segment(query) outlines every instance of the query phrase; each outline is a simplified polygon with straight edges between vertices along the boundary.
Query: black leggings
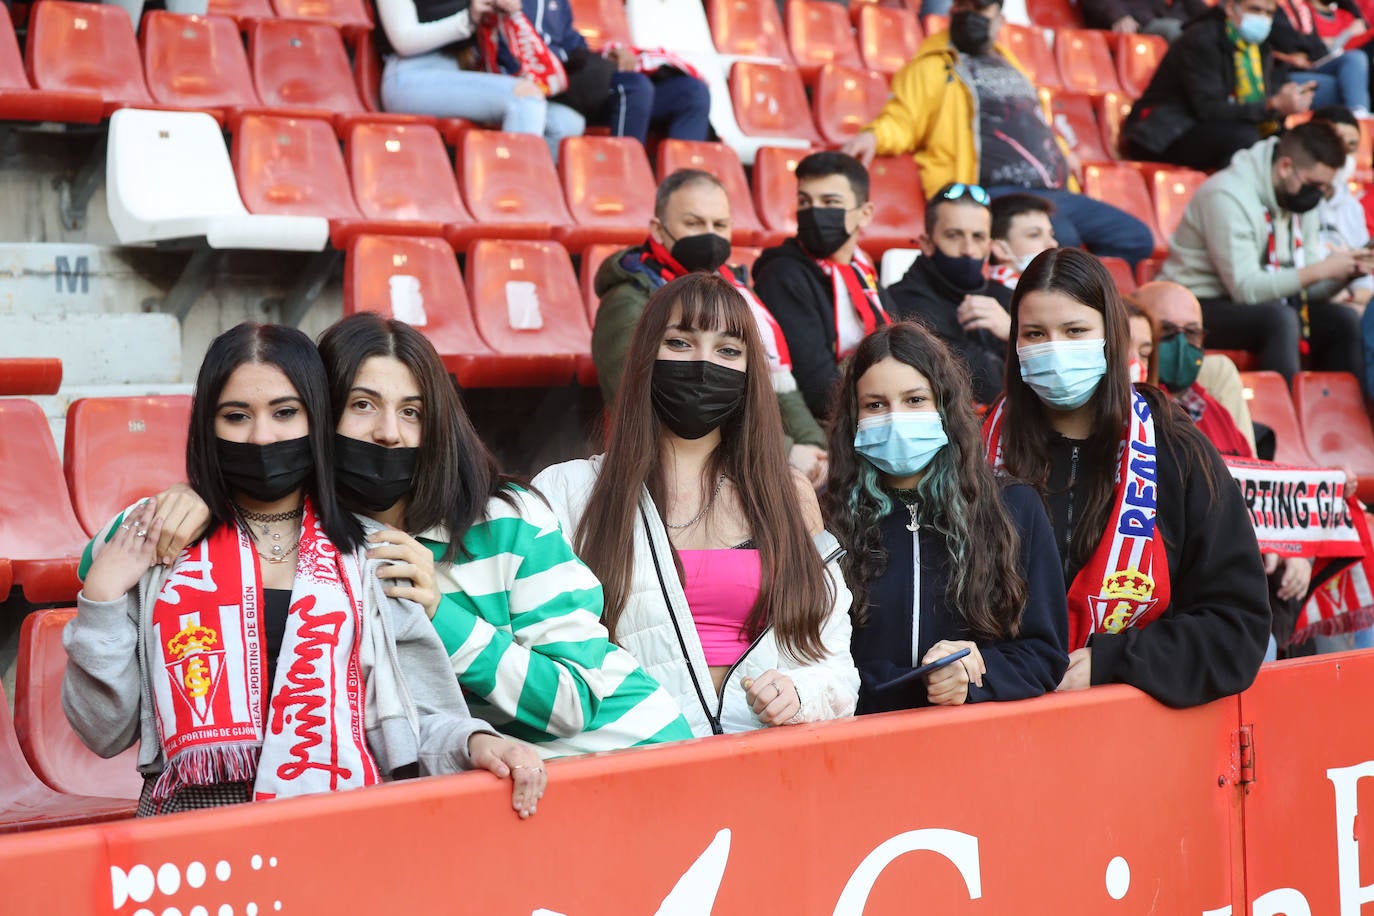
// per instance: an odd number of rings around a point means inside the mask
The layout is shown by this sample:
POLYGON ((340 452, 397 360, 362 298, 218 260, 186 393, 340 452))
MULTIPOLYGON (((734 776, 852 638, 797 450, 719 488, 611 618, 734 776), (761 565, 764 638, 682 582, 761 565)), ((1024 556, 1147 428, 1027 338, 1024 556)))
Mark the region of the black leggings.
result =
MULTIPOLYGON (((1225 299, 1202 299, 1201 303, 1206 331, 1206 345, 1211 348, 1245 350, 1257 353, 1261 369, 1279 372, 1289 383, 1301 368, 1299 360, 1300 320, 1296 309, 1282 301, 1242 304, 1225 299)), ((1335 303, 1311 303, 1309 310, 1311 333, 1311 364, 1314 369, 1325 371, 1347 371, 1363 379, 1363 356, 1359 314, 1351 308, 1335 303)))

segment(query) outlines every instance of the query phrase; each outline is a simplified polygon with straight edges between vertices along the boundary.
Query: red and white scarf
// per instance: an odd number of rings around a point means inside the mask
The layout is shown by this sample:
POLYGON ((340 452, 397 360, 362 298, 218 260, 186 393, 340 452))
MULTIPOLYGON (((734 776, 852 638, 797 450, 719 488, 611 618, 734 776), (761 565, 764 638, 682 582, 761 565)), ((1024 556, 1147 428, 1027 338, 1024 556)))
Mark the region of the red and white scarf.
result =
POLYGON ((842 359, 849 354, 842 352, 840 337, 840 306, 842 289, 848 293, 848 299, 861 319, 865 336, 872 333, 880 324, 885 325, 891 322, 880 301, 877 274, 871 261, 865 253, 856 248, 850 264, 843 265, 828 259, 814 259, 816 263, 831 281, 837 359, 842 359))
MULTIPOLYGON (((1118 633, 1128 627, 1143 628, 1160 616, 1169 605, 1171 592, 1167 556, 1156 526, 1158 472, 1155 430, 1148 402, 1133 390, 1131 415, 1121 444, 1119 464, 1116 469, 1114 505, 1109 528, 1068 589, 1069 650, 1085 647, 1093 633, 1118 633)), ((995 470, 1004 470, 1001 437, 1005 406, 1004 399, 997 404, 983 428, 985 453, 995 470)))
POLYGON ((160 653, 152 677, 156 719, 166 765, 152 792, 155 801, 166 801, 182 787, 253 781, 256 800, 337 790, 379 783, 381 776, 365 740, 361 580, 355 557, 341 555, 323 532, 311 502, 305 503, 296 574, 275 677, 267 670, 259 557, 247 532, 237 526, 223 526, 179 556, 159 592, 152 613, 153 636, 160 653))
POLYGON ((610 42, 605 45, 603 53, 607 54, 620 49, 627 49, 636 56, 636 66, 637 72, 648 75, 653 74, 664 68, 675 69, 698 80, 702 79, 699 71, 683 57, 665 48, 641 49, 618 42, 610 42))
MULTIPOLYGON (((1315 636, 1335 636, 1360 630, 1374 624, 1374 544, 1371 540, 1367 515, 1354 505, 1352 519, 1364 549, 1364 556, 1329 577, 1312 592, 1295 623, 1294 633, 1285 645, 1299 644, 1315 636)), ((1314 574, 1314 582, 1320 575, 1314 574)))
MULTIPOLYGON (((1291 237, 1292 269, 1301 270, 1306 266, 1306 261, 1299 216, 1295 214, 1289 214, 1289 221, 1291 237)), ((1301 290, 1300 295, 1299 314, 1301 330, 1299 349, 1301 355, 1308 355, 1310 348, 1310 318, 1306 290, 1301 290)), ((1266 210, 1264 216, 1268 231, 1266 269, 1269 273, 1276 272, 1283 268, 1278 257, 1276 239, 1272 215, 1266 210)))
POLYGON ((992 265, 989 271, 989 279, 1011 290, 1015 290, 1021 274, 1013 264, 1003 263, 992 265))
POLYGON ((486 15, 477 26, 477 45, 482 63, 488 72, 501 72, 498 60, 499 46, 502 39, 519 66, 518 75, 532 79, 547 96, 559 95, 569 88, 569 79, 563 63, 557 54, 547 45, 537 29, 521 11, 510 14, 486 15))

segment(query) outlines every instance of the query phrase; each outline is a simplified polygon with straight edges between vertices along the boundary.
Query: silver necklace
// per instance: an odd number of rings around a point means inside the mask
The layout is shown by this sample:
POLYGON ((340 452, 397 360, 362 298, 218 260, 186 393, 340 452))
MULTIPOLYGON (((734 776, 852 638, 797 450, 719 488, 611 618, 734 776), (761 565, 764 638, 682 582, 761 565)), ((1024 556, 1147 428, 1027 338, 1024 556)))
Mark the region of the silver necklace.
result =
POLYGON ((260 525, 260 532, 262 537, 270 536, 272 540, 268 555, 257 549, 257 545, 260 539, 259 534, 253 530, 253 525, 249 524, 249 533, 255 544, 255 551, 261 559, 274 564, 285 563, 298 548, 301 534, 298 526, 296 541, 289 547, 281 542, 282 536, 280 531, 273 531, 270 525, 277 522, 292 520, 303 516, 303 506, 289 511, 269 514, 252 512, 236 505, 235 507, 246 521, 260 525))
POLYGON ((906 527, 908 531, 915 533, 920 530, 917 512, 919 503, 916 498, 918 492, 914 489, 905 490, 894 488, 892 492, 908 511, 910 515, 910 520, 906 527))
POLYGON ((712 507, 716 498, 720 493, 726 478, 724 474, 720 474, 717 483, 711 496, 706 502, 699 513, 686 523, 678 524, 673 524, 664 519, 665 526, 671 529, 680 530, 688 528, 700 521, 712 507))

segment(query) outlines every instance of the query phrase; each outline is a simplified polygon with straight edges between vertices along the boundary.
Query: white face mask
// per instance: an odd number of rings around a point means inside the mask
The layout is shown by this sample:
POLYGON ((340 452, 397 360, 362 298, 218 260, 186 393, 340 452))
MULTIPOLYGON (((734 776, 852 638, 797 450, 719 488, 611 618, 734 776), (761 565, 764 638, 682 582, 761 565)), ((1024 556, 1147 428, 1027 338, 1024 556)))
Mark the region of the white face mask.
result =
POLYGON ((1016 269, 1018 274, 1023 274, 1032 262, 1041 252, 1035 252, 1016 259, 1016 269))

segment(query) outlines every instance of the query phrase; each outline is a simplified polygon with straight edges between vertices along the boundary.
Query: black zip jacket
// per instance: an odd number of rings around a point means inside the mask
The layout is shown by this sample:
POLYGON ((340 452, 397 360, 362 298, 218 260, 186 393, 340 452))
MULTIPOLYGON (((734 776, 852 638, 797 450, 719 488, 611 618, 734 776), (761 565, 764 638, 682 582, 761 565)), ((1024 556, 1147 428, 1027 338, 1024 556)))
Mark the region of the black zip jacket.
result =
POLYGON ((1017 700, 1037 696, 1056 689, 1067 667, 1067 612, 1058 555, 1044 509, 1034 490, 1020 483, 1002 488, 1002 499, 1021 537, 1018 566, 1029 588, 1018 637, 997 642, 973 638, 960 614, 947 598, 950 558, 944 537, 925 524, 916 535, 909 531, 910 513, 900 502, 880 523, 888 561, 885 571, 871 585, 868 623, 855 629, 850 648, 861 679, 858 714, 929 706, 924 680, 919 678, 889 689, 882 686, 913 669, 912 638, 915 601, 915 537, 919 537, 920 569, 920 607, 916 662, 939 640, 974 640, 987 667, 982 686, 969 685, 968 702, 1017 700))
POLYGON ((1186 22, 1211 9, 1203 0, 1081 0, 1080 6, 1086 27, 1096 29, 1111 29, 1115 22, 1129 15, 1142 27, 1156 19, 1167 18, 1177 19, 1186 22))

